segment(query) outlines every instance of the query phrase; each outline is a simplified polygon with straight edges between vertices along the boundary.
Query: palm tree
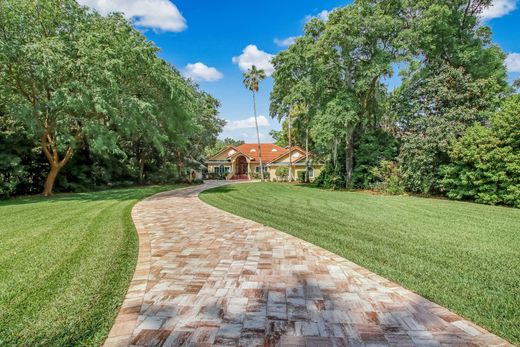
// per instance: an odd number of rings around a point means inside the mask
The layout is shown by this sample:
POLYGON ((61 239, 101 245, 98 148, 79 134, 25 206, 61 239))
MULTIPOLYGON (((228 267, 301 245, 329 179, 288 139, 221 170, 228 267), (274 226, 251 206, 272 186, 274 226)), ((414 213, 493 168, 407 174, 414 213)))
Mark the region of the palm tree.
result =
POLYGON ((261 181, 264 181, 264 170, 263 166, 261 148, 260 141, 258 124, 257 120, 256 101, 256 93, 259 89, 259 82, 265 79, 266 75, 264 69, 257 69, 255 65, 253 65, 248 71, 243 74, 243 82, 247 89, 248 89, 252 92, 253 98, 254 115, 257 137, 259 158, 260 164, 261 181))

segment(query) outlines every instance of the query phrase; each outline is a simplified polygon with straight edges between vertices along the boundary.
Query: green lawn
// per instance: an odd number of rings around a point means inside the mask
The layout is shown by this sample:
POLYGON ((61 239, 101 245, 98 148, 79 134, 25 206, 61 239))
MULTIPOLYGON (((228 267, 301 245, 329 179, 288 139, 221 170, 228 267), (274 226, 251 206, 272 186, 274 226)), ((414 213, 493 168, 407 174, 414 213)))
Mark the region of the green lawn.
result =
POLYGON ((311 187, 274 183, 252 183, 217 188, 201 193, 201 200, 230 212, 281 230, 318 245, 361 265, 382 276, 393 280, 435 302, 447 307, 452 310, 516 344, 520 344, 520 210, 443 200, 398 196, 371 195, 366 193, 327 191, 311 187))
POLYGON ((107 336, 125 294, 134 270, 137 256, 138 240, 130 215, 132 207, 138 200, 161 191, 174 189, 180 186, 156 186, 140 188, 113 190, 91 193, 64 195, 48 198, 34 197, 0 201, 0 346, 58 346, 81 345, 99 346, 107 336))

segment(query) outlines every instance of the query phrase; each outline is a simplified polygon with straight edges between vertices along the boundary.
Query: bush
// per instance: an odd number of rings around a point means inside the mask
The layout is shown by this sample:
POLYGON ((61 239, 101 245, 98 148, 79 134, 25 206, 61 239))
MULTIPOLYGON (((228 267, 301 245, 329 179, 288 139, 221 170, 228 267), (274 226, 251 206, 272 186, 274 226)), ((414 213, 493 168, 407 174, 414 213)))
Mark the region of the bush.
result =
POLYGON ((520 95, 515 95, 504 102, 500 111, 491 118, 491 127, 485 127, 479 124, 470 128, 462 138, 456 142, 450 154, 452 160, 450 164, 442 167, 442 172, 444 176, 442 180, 442 188, 450 199, 472 199, 479 203, 492 204, 502 204, 520 207, 520 95))
MULTIPOLYGON (((260 179, 261 175, 260 172, 250 172, 249 175, 252 179, 260 179)), ((270 173, 268 171, 264 171, 264 179, 269 180, 270 178, 270 173)))
POLYGON ((373 183, 371 188, 382 191, 386 193, 393 194, 400 194, 404 193, 404 186, 403 186, 398 165, 395 161, 382 160, 378 166, 372 168, 370 172, 373 176, 375 180, 375 183, 373 183))
POLYGON ((276 176, 279 181, 287 181, 289 171, 288 167, 281 166, 276 169, 275 174, 276 176))
POLYGON ((335 190, 336 189, 340 189, 345 188, 346 185, 344 177, 340 172, 335 171, 331 163, 327 163, 323 169, 320 174, 313 182, 319 187, 321 187, 335 190))
POLYGON ((372 186, 377 180, 372 173, 372 169, 378 166, 382 160, 395 160, 398 154, 399 144, 398 140, 390 134, 382 130, 371 130, 362 135, 357 146, 356 146, 354 154, 355 164, 352 177, 352 186, 355 188, 371 188, 372 186))
POLYGON ((297 179, 299 183, 305 183, 305 179, 306 173, 305 175, 305 170, 301 170, 303 171, 297 171, 297 179))

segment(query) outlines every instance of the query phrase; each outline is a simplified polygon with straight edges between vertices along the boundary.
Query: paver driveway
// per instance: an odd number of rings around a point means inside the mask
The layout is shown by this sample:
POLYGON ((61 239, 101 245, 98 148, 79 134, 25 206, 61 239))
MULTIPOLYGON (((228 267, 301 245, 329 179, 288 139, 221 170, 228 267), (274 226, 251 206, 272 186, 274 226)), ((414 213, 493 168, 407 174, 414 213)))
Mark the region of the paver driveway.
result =
POLYGON ((200 201, 197 196, 200 191, 224 182, 211 182, 200 186, 160 194, 139 203, 134 207, 132 215, 141 240, 138 265, 127 296, 105 345, 190 346, 220 345, 263 346, 279 345, 284 346, 373 346, 377 345, 408 346, 505 346, 507 342, 435 304, 330 252, 279 231, 219 210, 200 201))

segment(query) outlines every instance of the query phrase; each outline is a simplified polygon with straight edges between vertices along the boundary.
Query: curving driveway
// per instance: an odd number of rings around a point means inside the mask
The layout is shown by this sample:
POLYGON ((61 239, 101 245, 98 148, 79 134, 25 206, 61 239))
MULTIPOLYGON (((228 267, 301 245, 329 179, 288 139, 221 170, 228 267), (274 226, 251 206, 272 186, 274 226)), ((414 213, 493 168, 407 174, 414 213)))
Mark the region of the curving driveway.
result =
POLYGON ((137 204, 132 212, 140 241, 138 264, 126 298, 104 346, 208 346, 212 345, 273 346, 509 346, 507 342, 416 294, 328 251, 282 232, 211 207, 198 199, 198 192, 230 182, 210 182, 203 185, 156 195, 137 204))

